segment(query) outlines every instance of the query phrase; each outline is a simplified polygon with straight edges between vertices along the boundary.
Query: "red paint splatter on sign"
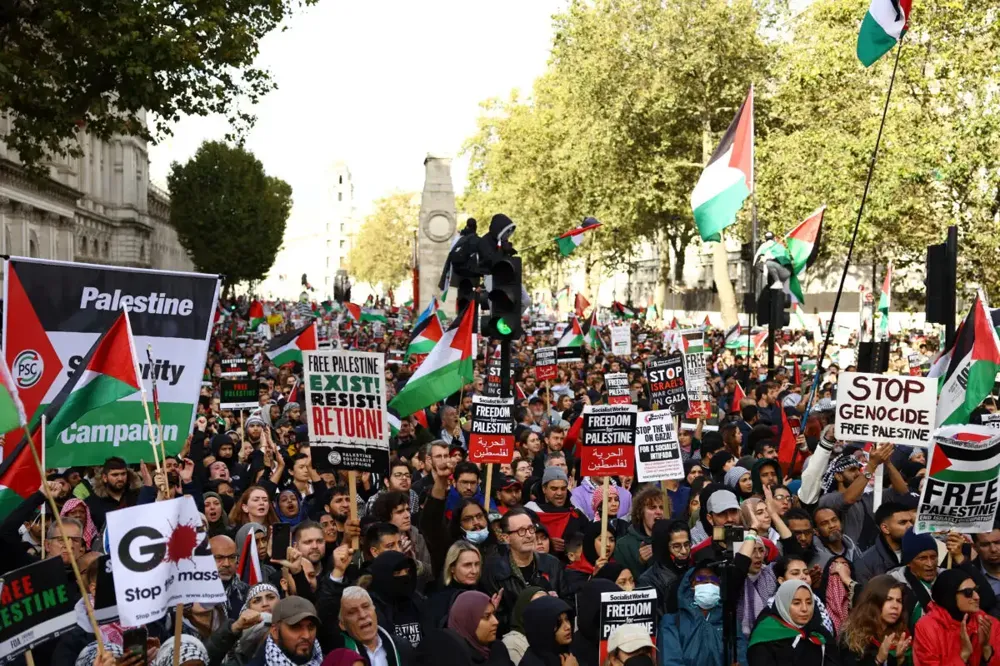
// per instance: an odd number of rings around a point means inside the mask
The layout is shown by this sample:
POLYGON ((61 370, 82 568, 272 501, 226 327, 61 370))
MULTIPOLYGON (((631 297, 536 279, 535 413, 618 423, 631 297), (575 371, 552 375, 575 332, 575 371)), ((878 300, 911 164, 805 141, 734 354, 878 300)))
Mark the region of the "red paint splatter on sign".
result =
POLYGON ((167 542, 167 549, 165 561, 177 564, 182 560, 192 560, 194 551, 198 544, 198 538, 197 525, 192 525, 182 524, 175 527, 169 536, 167 542))

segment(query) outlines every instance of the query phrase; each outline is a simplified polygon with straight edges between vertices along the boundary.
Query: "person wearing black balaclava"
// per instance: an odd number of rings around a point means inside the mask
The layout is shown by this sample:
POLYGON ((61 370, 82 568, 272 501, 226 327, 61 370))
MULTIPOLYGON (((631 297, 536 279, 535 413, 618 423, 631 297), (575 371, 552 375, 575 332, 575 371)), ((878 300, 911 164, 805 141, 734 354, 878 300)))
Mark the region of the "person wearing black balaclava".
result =
POLYGON ((586 584, 576 597, 577 611, 577 631, 573 634, 572 651, 581 666, 598 666, 599 644, 601 639, 600 630, 601 608, 601 594, 605 592, 620 592, 621 588, 612 581, 601 578, 594 578, 586 584))
POLYGON ((396 551, 384 551, 373 560, 368 570, 372 577, 371 585, 369 591, 376 609, 379 626, 397 636, 408 640, 415 649, 419 645, 422 635, 421 620, 425 598, 416 591, 416 564, 412 559, 396 551))
POLYGON ((566 602, 558 598, 547 596, 530 602, 524 610, 524 627, 529 646, 518 666, 562 666, 564 657, 577 656, 572 650, 574 613, 566 602))
POLYGON ((676 612, 677 599, 676 592, 679 581, 690 566, 691 550, 691 542, 690 531, 685 522, 680 520, 674 521, 660 520, 655 523, 652 534, 653 560, 652 565, 639 577, 638 586, 644 588, 653 587, 657 592, 657 622, 664 613, 676 612))

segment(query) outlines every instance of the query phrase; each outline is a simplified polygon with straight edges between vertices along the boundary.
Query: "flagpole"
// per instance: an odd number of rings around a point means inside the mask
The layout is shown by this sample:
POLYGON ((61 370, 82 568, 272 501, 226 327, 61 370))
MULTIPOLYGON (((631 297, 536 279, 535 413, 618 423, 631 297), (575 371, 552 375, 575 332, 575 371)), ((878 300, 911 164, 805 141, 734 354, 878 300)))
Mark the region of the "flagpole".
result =
MULTIPOLYGON (((45 449, 44 445, 45 439, 45 433, 46 417, 44 413, 41 417, 41 429, 43 446, 41 454, 42 466, 43 471, 40 484, 47 485, 47 477, 45 473, 45 449)), ((41 559, 46 559, 45 536, 45 524, 46 506, 44 501, 40 507, 41 511, 40 515, 41 525, 41 559)))
POLYGON ((152 345, 147 343, 147 355, 150 365, 150 375, 152 379, 154 407, 154 414, 157 426, 157 437, 160 443, 161 457, 165 466, 166 457, 165 448, 163 440, 163 432, 156 380, 153 370, 152 345))
MULTIPOLYGON (((162 469, 160 463, 157 452, 155 432, 152 423, 148 406, 145 387, 140 370, 138 366, 138 359, 134 344, 134 339, 127 308, 122 311, 125 319, 134 369, 139 384, 141 401, 145 412, 147 428, 150 434, 150 443, 153 455, 157 473, 161 473, 162 469)), ((163 491, 165 498, 168 494, 168 484, 165 475, 162 477, 164 484, 163 491)))
POLYGON ((838 311, 864 210, 872 181, 890 102, 905 37, 905 32, 900 38, 896 51, 896 55, 874 148, 871 156, 865 185, 842 274, 826 334, 817 361, 816 373, 809 401, 804 414, 803 423, 808 419, 810 409, 818 388, 819 380, 823 372, 825 356, 831 340, 836 316, 838 311))

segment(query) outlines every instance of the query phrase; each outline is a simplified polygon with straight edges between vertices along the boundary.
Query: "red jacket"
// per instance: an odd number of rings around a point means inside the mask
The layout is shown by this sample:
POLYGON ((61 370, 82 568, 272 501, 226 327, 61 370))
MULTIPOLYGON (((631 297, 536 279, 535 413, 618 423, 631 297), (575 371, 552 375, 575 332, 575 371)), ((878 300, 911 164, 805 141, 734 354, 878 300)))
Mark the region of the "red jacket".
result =
POLYGON ((990 645, 995 649, 989 665, 994 666, 1000 665, 1000 622, 981 611, 969 615, 967 623, 967 631, 971 641, 973 650, 968 662, 961 661, 961 621, 953 619, 946 609, 932 603, 928 611, 915 625, 913 650, 914 666, 987 666, 982 657, 982 649, 978 636, 978 616, 987 617, 991 624, 990 645))

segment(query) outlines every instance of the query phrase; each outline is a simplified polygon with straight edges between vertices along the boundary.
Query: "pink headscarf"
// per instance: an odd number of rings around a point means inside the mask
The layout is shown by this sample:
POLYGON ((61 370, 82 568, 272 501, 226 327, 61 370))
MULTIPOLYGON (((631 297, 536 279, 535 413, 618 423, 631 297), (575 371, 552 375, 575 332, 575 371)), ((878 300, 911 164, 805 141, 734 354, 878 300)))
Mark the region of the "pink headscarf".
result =
MULTIPOLYGON (((591 498, 592 510, 596 516, 597 509, 603 501, 603 486, 596 486, 591 498)), ((609 485, 608 493, 609 501, 612 496, 619 497, 617 487, 613 485, 609 485)), ((617 516, 610 516, 613 518, 617 516)))
POLYGON ((327 654, 323 661, 321 666, 352 666, 359 661, 364 663, 365 659, 356 651, 345 648, 338 648, 327 654))
POLYGON ((465 591, 458 595, 454 601, 448 617, 447 628, 454 631, 468 642, 471 647, 484 656, 489 656, 489 647, 481 645, 476 636, 476 631, 484 613, 491 602, 490 596, 478 591, 465 591))
POLYGON ((66 517, 70 511, 78 506, 82 506, 86 512, 86 518, 83 533, 83 538, 88 550, 91 548, 92 540, 96 537, 98 532, 94 523, 88 506, 83 500, 74 497, 66 501, 60 513, 61 517, 66 517))

